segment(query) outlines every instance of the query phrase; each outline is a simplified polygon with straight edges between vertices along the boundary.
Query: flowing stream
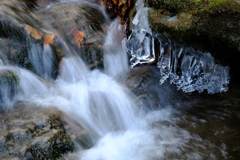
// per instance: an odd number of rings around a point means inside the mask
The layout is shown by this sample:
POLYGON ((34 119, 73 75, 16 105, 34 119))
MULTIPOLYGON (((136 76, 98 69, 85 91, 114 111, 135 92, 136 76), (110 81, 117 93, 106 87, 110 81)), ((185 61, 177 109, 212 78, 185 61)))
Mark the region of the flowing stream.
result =
MULTIPOLYGON (((179 113, 170 106, 166 106, 154 111, 145 110, 140 107, 136 101, 135 95, 125 86, 124 82, 129 71, 128 56, 126 52, 126 40, 123 29, 118 20, 115 20, 108 25, 103 46, 104 54, 104 69, 90 69, 78 54, 71 52, 73 50, 68 48, 68 42, 64 42, 66 54, 61 61, 58 75, 56 80, 51 79, 54 63, 53 50, 49 45, 45 44, 41 46, 31 40, 27 40, 28 56, 36 73, 12 64, 1 65, 0 70, 5 70, 13 72, 19 77, 19 84, 15 98, 5 92, 9 94, 8 88, 1 88, 0 93, 4 97, 2 101, 7 106, 11 107, 14 102, 21 101, 34 103, 44 107, 55 106, 73 118, 85 128, 90 134, 90 141, 94 144, 91 148, 75 152, 77 159, 82 160, 159 160, 182 156, 180 159, 203 159, 207 157, 199 151, 192 151, 189 147, 193 143, 207 154, 211 144, 181 128, 177 124, 178 119, 174 116, 179 113), (198 146, 203 143, 207 143, 205 147, 198 146)), ((143 1, 139 0, 137 3, 137 15, 133 22, 136 28, 145 30, 150 34, 152 34, 146 18, 147 9, 143 7, 143 1)), ((143 61, 152 62, 156 58, 150 47, 146 54, 142 54, 136 63, 140 63, 143 61)), ((211 159, 217 159, 218 152, 211 154, 211 159)), ((139 34, 137 39, 144 39, 145 35, 139 34)), ((151 41, 146 40, 146 47, 150 45, 151 41)), ((222 147, 219 153, 224 154, 222 147)), ((225 77, 229 77, 226 72, 225 77)), ((68 3, 63 0, 62 3, 68 3)), ((106 16, 106 12, 102 14, 106 16)), ((64 37, 60 38, 64 41, 64 37)), ((88 2, 90 4, 94 2, 88 2)))

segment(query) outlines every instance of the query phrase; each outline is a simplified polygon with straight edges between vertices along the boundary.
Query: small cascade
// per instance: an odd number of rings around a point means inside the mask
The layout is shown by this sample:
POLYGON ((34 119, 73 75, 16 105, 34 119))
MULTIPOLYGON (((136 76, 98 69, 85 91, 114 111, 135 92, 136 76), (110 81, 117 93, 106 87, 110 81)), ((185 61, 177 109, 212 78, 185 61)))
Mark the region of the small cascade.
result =
POLYGON ((104 66, 106 73, 113 77, 118 77, 121 75, 126 75, 127 72, 129 67, 128 64, 128 57, 126 53, 123 48, 122 41, 124 37, 124 33, 121 25, 120 25, 118 20, 114 20, 109 27, 104 46, 104 66))
POLYGON ((26 97, 28 97, 27 101, 31 101, 35 99, 33 98, 38 98, 44 96, 47 92, 48 94, 48 89, 47 85, 43 82, 43 80, 29 71, 15 66, 1 66, 0 69, 0 109, 1 111, 1 106, 5 106, 6 110, 7 109, 11 108, 14 104, 16 102, 20 100, 21 101, 26 101, 26 97))
POLYGON ((43 80, 31 72, 27 70, 18 68, 16 68, 15 71, 17 72, 14 72, 18 75, 19 79, 19 83, 20 91, 18 99, 23 100, 23 101, 27 99, 25 98, 28 97, 30 102, 31 101, 35 99, 33 98, 44 97, 48 93, 49 89, 46 83, 44 83, 44 80, 43 80))
POLYGON ((28 38, 28 56, 33 67, 36 72, 36 73, 45 78, 51 78, 53 74, 54 57, 53 52, 51 48, 48 44, 42 44, 33 40, 30 38, 28 38))
POLYGON ((17 94, 18 84, 17 86, 18 80, 19 79, 15 76, 14 72, 11 71, 11 68, 5 67, 0 67, 0 112, 4 110, 10 109, 12 105, 13 105, 15 96, 17 94))
POLYGON ((153 34, 149 26, 148 21, 148 17, 147 8, 144 7, 142 0, 138 0, 136 7, 138 11, 133 21, 133 30, 126 43, 127 52, 131 57, 130 61, 131 67, 135 67, 136 65, 157 63, 160 73, 160 84, 162 84, 168 80, 172 84, 176 85, 178 89, 187 92, 192 92, 196 91, 202 93, 200 92, 206 91, 210 94, 225 92, 228 90, 228 85, 230 80, 229 71, 228 67, 225 67, 215 63, 214 59, 210 53, 206 53, 199 51, 186 47, 182 47, 169 40, 168 38, 160 34, 153 34))
POLYGON ((111 78, 97 70, 91 72, 86 70, 86 72, 81 72, 83 65, 78 61, 76 57, 68 58, 63 61, 60 76, 57 81, 57 85, 61 93, 67 97, 70 104, 71 108, 69 112, 79 118, 81 123, 93 133, 101 137, 110 132, 114 131, 123 130, 127 129, 133 125, 135 120, 134 115, 134 103, 130 99, 124 89, 116 82, 111 78), (128 124, 130 120, 132 123, 128 124))
POLYGON ((61 73, 58 78, 59 81, 63 81, 72 83, 76 83, 82 80, 85 80, 88 74, 89 70, 84 63, 81 58, 77 57, 73 57, 75 58, 64 58, 61 63, 60 72, 61 73))

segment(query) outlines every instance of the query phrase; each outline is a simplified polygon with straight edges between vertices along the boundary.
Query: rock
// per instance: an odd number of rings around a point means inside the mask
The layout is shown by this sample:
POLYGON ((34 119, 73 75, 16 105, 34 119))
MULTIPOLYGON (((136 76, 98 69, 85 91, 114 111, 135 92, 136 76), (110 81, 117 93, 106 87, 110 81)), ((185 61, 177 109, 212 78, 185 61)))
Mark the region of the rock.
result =
POLYGON ((25 154, 26 157, 34 159, 46 159, 46 157, 49 159, 56 159, 60 157, 63 154, 70 151, 73 151, 74 145, 70 137, 63 131, 55 131, 53 135, 46 135, 51 137, 49 138, 41 137, 35 140, 27 150, 25 154))
POLYGON ((75 150, 78 142, 77 139, 83 140, 86 136, 86 131, 80 126, 74 125, 74 128, 71 128, 75 122, 69 118, 65 119, 66 115, 56 109, 52 108, 41 108, 37 106, 30 104, 18 104, 14 109, 0 114, 0 159, 32 159, 36 160, 51 159, 57 159, 61 157, 66 153, 69 153, 75 150))
POLYGON ((69 3, 59 3, 53 4, 49 9, 45 9, 40 12, 42 20, 49 24, 58 31, 60 37, 64 38, 70 48, 65 54, 75 54, 79 54, 82 58, 91 68, 100 67, 103 65, 103 53, 102 46, 104 42, 104 33, 106 21, 106 18, 101 10, 95 5, 79 3, 75 2, 69 3))
POLYGON ((233 72, 237 73, 238 63, 240 49, 240 4, 238 0, 218 0, 204 1, 184 0, 180 1, 176 0, 169 1, 161 0, 158 1, 154 0, 146 0, 146 5, 150 6, 149 14, 149 18, 151 26, 154 32, 162 33, 166 35, 172 39, 180 43, 188 46, 192 46, 197 49, 204 51, 209 51, 215 55, 221 62, 230 66, 233 72))
POLYGON ((154 30, 160 32, 167 32, 176 39, 185 38, 197 37, 203 35, 209 35, 209 38, 212 38, 212 42, 217 39, 222 41, 224 40, 227 44, 232 46, 239 50, 240 38, 239 36, 240 32, 239 27, 240 17, 239 19, 240 11, 240 5, 238 1, 234 0, 224 0, 202 1, 184 0, 180 2, 176 0, 177 1, 154 1, 148 0, 149 6, 155 8, 150 10, 150 21, 154 30), (174 37, 174 33, 177 34, 174 37))
MULTIPOLYGON (((50 34, 53 34, 46 29, 49 27, 44 26, 40 21, 39 16, 33 12, 34 6, 37 5, 36 1, 28 1, 12 0, 8 1, 4 0, 0 2, 0 37, 1 55, 3 63, 8 64, 14 64, 28 69, 33 71, 43 77, 43 73, 41 73, 42 68, 36 67, 35 62, 40 60, 39 64, 44 60, 34 59, 30 57, 43 57, 44 51, 44 45, 56 46, 57 45, 52 43, 52 45, 49 41, 45 41, 50 34)), ((61 58, 58 53, 54 52, 52 56, 52 69, 50 73, 47 74, 48 78, 56 78, 58 69, 58 64, 61 58)))
POLYGON ((142 67, 137 67, 131 70, 129 74, 127 79, 126 84, 130 89, 136 96, 137 98, 136 102, 138 102, 140 106, 146 109, 155 109, 159 107, 168 105, 174 103, 174 99, 171 97, 174 97, 173 89, 171 86, 167 85, 159 85, 159 80, 160 74, 158 68, 153 66, 140 66, 142 67))
POLYGON ((114 18, 118 16, 120 17, 123 23, 124 23, 129 19, 129 15, 132 10, 133 10, 134 6, 135 0, 101 0, 102 4, 106 7, 106 9, 110 15, 111 18, 114 18))
POLYGON ((55 79, 58 75, 59 66, 61 59, 69 54, 79 54, 82 58, 88 64, 90 68, 103 67, 103 50, 105 23, 107 22, 103 12, 94 4, 89 4, 73 2, 67 3, 52 3, 50 7, 46 8, 45 5, 55 1, 51 0, 37 1, 32 1, 32 7, 28 6, 29 4, 24 1, 18 0, 12 0, 8 1, 4 0, 0 2, 0 52, 0 57, 3 64, 13 64, 30 70, 46 79, 55 79))

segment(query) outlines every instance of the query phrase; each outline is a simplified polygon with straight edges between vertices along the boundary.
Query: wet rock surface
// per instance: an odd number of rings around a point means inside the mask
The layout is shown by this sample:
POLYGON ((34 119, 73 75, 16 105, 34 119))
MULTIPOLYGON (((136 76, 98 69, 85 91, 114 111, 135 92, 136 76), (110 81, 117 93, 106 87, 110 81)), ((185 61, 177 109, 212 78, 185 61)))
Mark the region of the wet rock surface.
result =
MULTIPOLYGON (((168 85, 159 85, 159 78, 160 74, 157 67, 153 66, 142 66, 140 67, 134 68, 129 74, 127 79, 126 84, 137 97, 137 102, 139 102, 140 106, 146 107, 151 109, 155 109, 161 106, 168 105, 172 103, 169 101, 172 101, 174 103, 174 99, 170 99, 168 98, 173 96, 174 98, 173 88, 168 85)), ((175 100, 178 100, 177 97, 175 100)))
POLYGON ((87 3, 81 3, 73 2, 71 3, 61 3, 52 5, 51 7, 40 11, 41 16, 44 21, 54 27, 60 35, 60 36, 64 37, 66 41, 72 48, 69 48, 68 52, 71 54, 79 54, 88 65, 92 68, 99 67, 103 65, 103 52, 102 47, 104 40, 104 27, 107 22, 106 18, 103 13, 99 7, 95 5, 91 5, 87 3))
POLYGON ((88 64, 90 68, 103 67, 103 50, 102 46, 104 42, 105 25, 107 22, 107 17, 104 15, 103 10, 93 3, 80 3, 76 2, 66 3, 51 3, 55 1, 34 1, 32 6, 24 1, 15 0, 9 1, 0 1, 0 47, 1 45, 0 54, 0 59, 5 64, 13 64, 30 70, 45 78, 51 78, 55 79, 58 75, 58 71, 61 60, 63 56, 67 56, 69 54, 79 54, 88 64), (67 44, 70 48, 65 45, 61 38, 66 39, 67 44), (46 4, 51 4, 47 9, 46 4))
POLYGON ((119 16, 121 18, 122 22, 127 22, 125 21, 129 20, 129 13, 130 15, 134 7, 134 2, 136 1, 132 0, 101 0, 101 1, 106 8, 106 9, 112 18, 119 16))
MULTIPOLYGON (((3 0, 0 4, 0 26, 1 34, 0 32, 1 59, 6 66, 6 64, 10 65, 17 64, 15 65, 29 69, 42 76, 44 76, 39 69, 35 66, 32 58, 31 57, 32 54, 36 54, 38 53, 32 53, 31 45, 39 46, 39 52, 42 54, 44 51, 44 37, 46 37, 46 28, 40 21, 39 17, 33 12, 36 8, 33 6, 37 5, 35 1, 28 2, 16 0, 7 1, 3 0)), ((59 59, 58 55, 54 53, 53 67, 54 69, 47 74, 49 78, 56 77, 59 59)), ((40 55, 35 55, 36 57, 40 55)))
MULTIPOLYGON (((213 144, 222 151, 218 154, 224 156, 216 159, 227 159, 234 160, 239 158, 240 156, 238 151, 239 147, 238 143, 240 139, 240 130, 239 126, 240 118, 240 111, 239 107, 240 103, 239 90, 239 86, 235 86, 235 88, 231 88, 229 92, 225 94, 212 96, 197 96, 190 95, 192 96, 185 97, 186 99, 177 105, 181 115, 179 119, 178 125, 182 128, 186 129, 193 134, 197 134, 202 140, 206 139, 213 144)), ((192 143, 188 145, 193 146, 192 143)))
POLYGON ((224 0, 220 1, 216 0, 210 1, 202 1, 196 2, 191 0, 177 1, 152 1, 150 0, 146 2, 152 8, 150 11, 150 21, 154 30, 160 32, 165 32, 169 33, 172 37, 178 40, 185 40, 188 38, 196 39, 202 36, 207 36, 206 39, 213 42, 218 39, 218 41, 225 42, 225 45, 229 45, 235 49, 239 50, 239 20, 239 9, 240 5, 238 1, 234 0, 224 0))
POLYGON ((59 111, 53 108, 41 108, 28 104, 20 104, 12 110, 0 113, 0 128, 1 126, 0 135, 0 159, 24 159, 29 160, 34 159, 38 160, 49 159, 57 159, 61 157, 66 153, 74 151, 81 140, 83 140, 86 133, 84 129, 76 123, 65 116, 59 111))
POLYGON ((3 70, 5 69, 1 70, 0 71, 0 112, 4 110, 8 107, 11 106, 13 100, 18 91, 19 83, 19 79, 17 75, 13 72, 8 70, 3 70))
MULTIPOLYGON (((201 157, 207 159, 227 159, 234 160, 240 157, 238 150, 240 149, 238 144, 240 135, 239 122, 240 124, 240 111, 239 107, 240 103, 239 86, 231 87, 227 93, 214 95, 200 94, 193 93, 189 94, 184 94, 180 91, 176 91, 172 86, 159 86, 157 67, 151 66, 144 66, 142 67, 138 67, 131 71, 128 79, 126 83, 129 87, 136 95, 137 102, 144 108, 148 110, 155 109, 163 110, 169 107, 175 109, 174 115, 176 123, 174 126, 183 129, 191 134, 192 138, 182 148, 178 157, 182 159, 189 159, 201 157)), ((171 126, 172 124, 168 122, 164 123, 162 122, 158 122, 153 125, 160 128, 163 126, 171 126)), ((165 154, 168 159, 176 159, 176 154, 165 154)))

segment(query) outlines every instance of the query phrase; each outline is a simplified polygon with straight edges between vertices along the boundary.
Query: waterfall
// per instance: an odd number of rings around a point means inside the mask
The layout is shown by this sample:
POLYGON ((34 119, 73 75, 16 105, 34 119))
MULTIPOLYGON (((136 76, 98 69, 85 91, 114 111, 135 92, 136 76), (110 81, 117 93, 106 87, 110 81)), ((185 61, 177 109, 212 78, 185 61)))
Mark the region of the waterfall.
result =
POLYGON ((115 20, 110 26, 105 42, 105 64, 107 64, 104 72, 96 69, 91 71, 82 60, 82 59, 75 54, 69 54, 61 60, 59 74, 56 80, 44 79, 25 69, 14 66, 7 67, 1 69, 7 69, 15 73, 19 77, 18 90, 15 97, 15 102, 20 101, 34 103, 38 106, 47 107, 53 106, 58 108, 65 113, 69 115, 83 126, 88 131, 90 139, 94 145, 92 148, 76 153, 79 160, 96 160, 100 159, 107 160, 131 160, 136 159, 143 160, 160 158, 164 158, 165 148, 166 144, 172 152, 176 151, 176 147, 183 145, 189 139, 189 135, 181 130, 179 135, 175 133, 177 129, 173 127, 164 126, 160 136, 157 130, 150 126, 155 122, 161 121, 160 117, 167 117, 163 121, 169 118, 166 115, 170 115, 171 111, 159 111, 159 114, 163 114, 166 116, 161 116, 157 117, 151 114, 146 114, 136 105, 134 95, 123 85, 116 81, 124 73, 127 68, 126 63, 121 63, 115 62, 120 65, 109 64, 111 58, 121 57, 125 60, 125 56, 116 55, 123 53, 120 45, 113 42, 121 42, 122 36, 118 41, 114 40, 118 30, 118 24, 115 20), (107 57, 110 53, 114 56, 107 57), (120 51, 116 52, 118 48, 120 51), (161 137, 158 139, 155 137, 161 137), (171 141, 173 138, 174 142, 171 141))
POLYGON ((128 96, 124 89, 116 82, 111 78, 97 70, 93 71, 82 72, 78 69, 82 69, 82 64, 77 61, 78 58, 72 57, 69 59, 64 61, 62 65, 62 71, 57 81, 57 85, 60 91, 64 96, 68 98, 68 103, 70 104, 71 108, 69 112, 74 115, 81 120, 80 122, 93 133, 101 137, 107 133, 112 131, 119 130, 124 130, 132 126, 135 120, 134 115, 134 104, 128 96), (65 76, 67 72, 68 73, 66 78, 65 76), (130 120, 132 123, 128 124, 130 120), (68 67, 70 65, 73 67, 68 67))
MULTIPOLYGON (((228 81, 228 70, 220 65, 216 65, 213 59, 209 54, 196 56, 195 52, 184 52, 183 49, 171 51, 171 45, 164 40, 154 36, 147 19, 148 10, 144 5, 143 0, 138 0, 136 4, 137 12, 136 16, 133 21, 134 26, 132 35, 127 39, 124 35, 122 27, 117 20, 113 21, 108 28, 103 47, 104 53, 104 70, 95 69, 93 70, 89 69, 81 57, 74 53, 65 53, 59 64, 59 72, 56 79, 50 79, 53 71, 54 57, 52 48, 47 44, 42 44, 31 39, 27 40, 28 57, 36 74, 26 69, 21 68, 16 65, 0 66, 0 71, 11 71, 17 78, 7 86, 0 89, 0 105, 14 105, 8 103, 23 102, 30 102, 42 107, 56 107, 64 113, 69 115, 86 129, 93 144, 91 148, 79 151, 76 154, 79 160, 145 160, 166 159, 166 155, 171 156, 181 155, 184 145, 191 140, 192 136, 186 131, 176 126, 175 119, 171 116, 175 113, 171 107, 162 108, 157 111, 148 112, 144 111, 137 105, 135 96, 119 80, 127 74, 129 68, 128 63, 127 50, 131 57, 130 63, 133 67, 140 64, 153 63, 157 60, 161 75, 160 79, 164 82, 167 78, 174 83, 181 89, 187 92, 196 90, 201 91, 207 89, 211 93, 224 91, 228 81), (211 88, 213 83, 219 83, 215 88, 211 88), (182 74, 178 75, 177 69, 182 70, 182 74), (14 88, 8 88, 14 84, 14 88), (214 70, 213 75, 209 74, 214 70), (211 83, 207 83, 210 79, 211 83)), ((64 45, 68 45, 61 36, 64 45)), ((60 2, 68 3, 65 0, 60 2)))
POLYGON ((36 72, 36 73, 45 78, 49 78, 52 77, 53 71, 53 65, 54 61, 53 52, 51 48, 48 44, 42 44, 38 42, 31 40, 31 38, 28 38, 28 56, 34 69, 36 72))
POLYGON ((125 46, 122 44, 122 40, 124 37, 124 33, 123 29, 119 23, 119 22, 117 19, 113 22, 112 22, 108 30, 109 30, 106 36, 106 38, 104 46, 104 65, 106 73, 112 76, 112 77, 116 77, 126 75, 127 72, 129 67, 128 64, 128 57, 126 53, 123 48, 125 46))

